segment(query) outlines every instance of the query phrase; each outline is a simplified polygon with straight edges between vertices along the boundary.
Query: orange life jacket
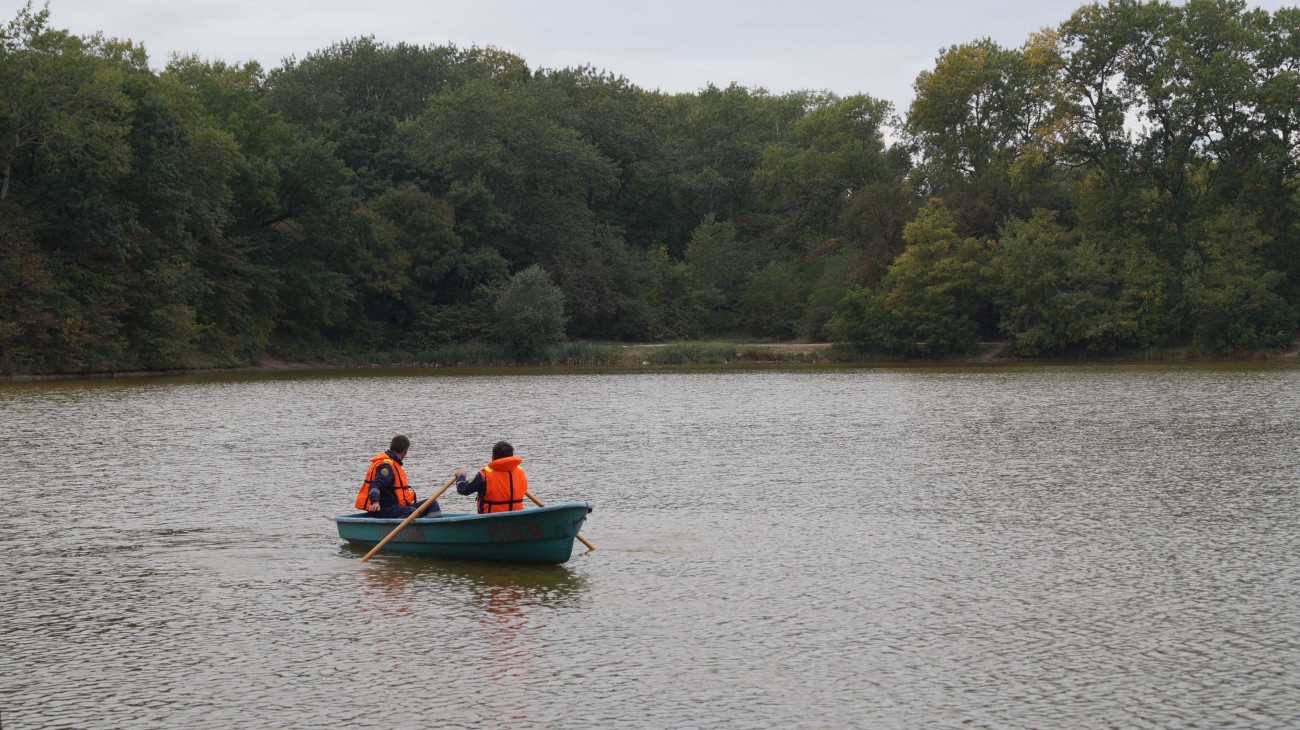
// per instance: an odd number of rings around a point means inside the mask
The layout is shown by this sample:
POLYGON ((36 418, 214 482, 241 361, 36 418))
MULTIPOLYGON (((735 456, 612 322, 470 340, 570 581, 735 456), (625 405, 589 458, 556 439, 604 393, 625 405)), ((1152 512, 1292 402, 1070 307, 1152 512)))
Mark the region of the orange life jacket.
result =
POLYGON ((409 488, 407 477, 401 464, 396 461, 386 453, 381 453, 372 458, 364 480, 357 495, 354 505, 357 509, 367 510, 371 485, 380 466, 387 465, 391 466, 394 475, 393 482, 393 488, 399 505, 406 506, 414 504, 415 500, 415 491, 409 488))
POLYGON ((522 510, 524 496, 528 489, 527 480, 524 471, 518 466, 523 460, 515 455, 494 460, 481 470, 486 487, 478 500, 478 510, 479 514, 522 510))

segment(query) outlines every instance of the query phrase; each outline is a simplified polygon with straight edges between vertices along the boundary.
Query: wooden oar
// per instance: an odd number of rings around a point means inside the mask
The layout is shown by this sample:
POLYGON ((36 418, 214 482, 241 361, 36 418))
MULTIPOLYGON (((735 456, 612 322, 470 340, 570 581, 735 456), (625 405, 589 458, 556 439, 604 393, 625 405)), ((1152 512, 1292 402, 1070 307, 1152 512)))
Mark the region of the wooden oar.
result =
POLYGON ((448 489, 455 480, 455 476, 452 476, 437 492, 427 499, 396 528, 390 532, 373 548, 361 559, 362 563, 366 561, 399 533, 413 520, 417 518, 440 496, 448 489))
MULTIPOLYGON (((596 550, 595 546, 579 534, 574 536, 587 547, 591 552, 596 550)), ((546 507, 543 503, 529 491, 525 495, 534 503, 539 507, 546 507)))

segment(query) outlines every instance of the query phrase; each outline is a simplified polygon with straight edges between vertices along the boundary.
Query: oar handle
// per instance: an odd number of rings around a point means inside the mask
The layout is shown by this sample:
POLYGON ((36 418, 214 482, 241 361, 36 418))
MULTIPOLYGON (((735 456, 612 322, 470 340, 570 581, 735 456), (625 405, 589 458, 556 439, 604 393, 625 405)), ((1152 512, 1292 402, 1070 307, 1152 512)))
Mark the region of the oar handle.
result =
MULTIPOLYGON (((583 537, 582 537, 580 533, 575 535, 576 539, 583 543, 591 552, 596 550, 595 546, 583 537)), ((529 491, 524 494, 531 500, 531 501, 539 507, 544 507, 547 506, 543 503, 529 491)))
POLYGON ((412 521, 422 515, 429 506, 450 487, 455 480, 454 474, 437 492, 427 499, 396 528, 388 533, 382 540, 363 557, 360 561, 365 562, 398 534, 412 521))

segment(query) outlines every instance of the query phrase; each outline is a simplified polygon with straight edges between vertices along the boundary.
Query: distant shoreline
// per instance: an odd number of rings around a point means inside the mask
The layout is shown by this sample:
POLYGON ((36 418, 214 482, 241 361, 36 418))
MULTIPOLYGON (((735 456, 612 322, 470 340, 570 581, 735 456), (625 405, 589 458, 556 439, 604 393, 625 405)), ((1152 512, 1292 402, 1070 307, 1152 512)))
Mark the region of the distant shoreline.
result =
POLYGON ((357 371, 385 368, 454 368, 531 369, 541 367, 563 367, 599 370, 638 370, 649 367, 665 368, 694 367, 705 365, 816 365, 839 366, 859 364, 904 365, 1061 364, 1185 362, 1300 362, 1300 343, 1298 339, 1287 351, 1261 351, 1218 355, 1195 353, 1186 348, 1158 349, 1103 356, 1031 358, 1005 355, 1009 342, 984 342, 976 352, 941 358, 904 358, 881 355, 833 353, 831 343, 754 343, 736 344, 737 358, 731 361, 671 362, 651 362, 652 352, 680 343, 635 344, 617 345, 622 354, 618 361, 594 364, 447 364, 403 361, 380 364, 342 364, 317 361, 291 361, 269 358, 258 364, 234 367, 41 374, 0 375, 0 383, 12 383, 69 380, 102 380, 194 375, 338 370, 357 371))

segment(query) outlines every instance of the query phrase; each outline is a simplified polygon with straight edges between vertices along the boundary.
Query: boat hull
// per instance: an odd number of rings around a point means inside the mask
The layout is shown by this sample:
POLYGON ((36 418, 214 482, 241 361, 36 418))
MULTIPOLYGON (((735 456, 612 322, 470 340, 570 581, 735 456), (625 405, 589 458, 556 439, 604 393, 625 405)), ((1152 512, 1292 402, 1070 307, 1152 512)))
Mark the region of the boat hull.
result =
MULTIPOLYGON (((581 502, 492 514, 448 514, 435 518, 420 518, 413 521, 384 546, 382 551, 429 557, 448 557, 523 563, 560 564, 571 558, 574 541, 591 508, 589 503, 581 502)), ((341 538, 361 547, 373 547, 403 522, 402 518, 374 518, 362 513, 334 517, 341 538)))

